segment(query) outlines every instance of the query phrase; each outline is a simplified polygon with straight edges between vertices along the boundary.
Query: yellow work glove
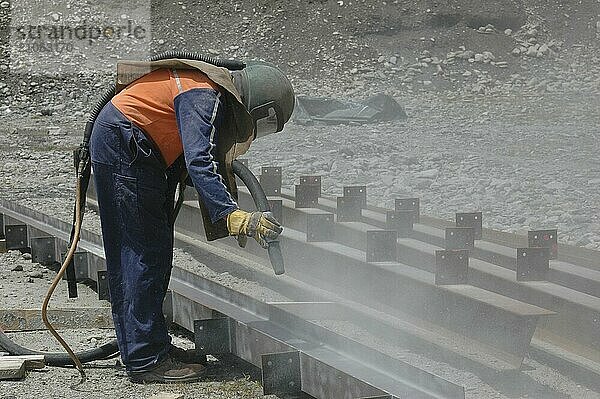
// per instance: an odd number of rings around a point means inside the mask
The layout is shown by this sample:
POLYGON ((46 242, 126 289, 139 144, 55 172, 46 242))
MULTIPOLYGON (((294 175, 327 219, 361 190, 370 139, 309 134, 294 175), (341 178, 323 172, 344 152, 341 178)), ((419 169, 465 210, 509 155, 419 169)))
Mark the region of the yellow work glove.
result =
POLYGON ((245 247, 247 237, 252 237, 264 248, 268 248, 268 242, 277 238, 283 229, 280 224, 275 218, 271 212, 247 212, 239 209, 234 211, 227 216, 227 227, 230 235, 237 236, 239 245, 245 247))

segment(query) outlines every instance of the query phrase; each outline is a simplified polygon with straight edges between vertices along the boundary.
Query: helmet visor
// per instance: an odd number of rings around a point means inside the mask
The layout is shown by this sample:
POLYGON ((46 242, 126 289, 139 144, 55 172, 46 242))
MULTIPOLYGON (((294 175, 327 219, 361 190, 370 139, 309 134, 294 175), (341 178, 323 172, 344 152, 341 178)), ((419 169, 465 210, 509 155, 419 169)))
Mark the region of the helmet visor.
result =
POLYGON ((280 113, 277 112, 277 106, 273 103, 268 103, 254 109, 250 112, 253 118, 255 125, 255 138, 260 137, 281 131, 283 127, 283 121, 279 118, 280 113))

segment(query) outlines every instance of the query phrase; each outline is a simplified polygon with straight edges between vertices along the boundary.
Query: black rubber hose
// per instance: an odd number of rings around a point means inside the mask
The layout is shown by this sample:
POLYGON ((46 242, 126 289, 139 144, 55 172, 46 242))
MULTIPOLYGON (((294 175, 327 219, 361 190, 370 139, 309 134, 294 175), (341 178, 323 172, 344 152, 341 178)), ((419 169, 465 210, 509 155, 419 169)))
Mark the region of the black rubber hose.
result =
MULTIPOLYGON (((232 165, 234 173, 242 180, 249 191, 258 210, 262 212, 270 212, 271 210, 270 204, 264 191, 258 180, 254 175, 244 164, 237 160, 234 160, 232 165)), ((279 245, 279 241, 269 241, 268 252, 270 261, 276 275, 280 275, 285 272, 283 256, 279 245)))
MULTIPOLYGON (((50 366, 64 367, 67 366, 74 366, 74 363, 70 357, 65 353, 50 353, 35 351, 21 346, 15 343, 0 329, 0 347, 12 355, 44 355, 46 364, 50 366)), ((92 361, 106 359, 110 358, 119 353, 119 351, 116 340, 113 340, 108 343, 96 348, 76 353, 77 356, 82 363, 86 363, 92 361)))

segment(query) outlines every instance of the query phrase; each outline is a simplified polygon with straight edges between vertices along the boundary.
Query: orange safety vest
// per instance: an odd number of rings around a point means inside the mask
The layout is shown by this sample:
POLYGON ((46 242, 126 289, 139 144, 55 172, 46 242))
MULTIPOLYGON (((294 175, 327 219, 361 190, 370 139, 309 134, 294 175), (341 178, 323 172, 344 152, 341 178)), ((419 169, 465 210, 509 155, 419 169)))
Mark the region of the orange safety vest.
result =
POLYGON ((142 129, 160 152, 167 167, 171 165, 183 152, 182 144, 177 125, 174 107, 174 98, 180 93, 197 88, 205 88, 220 91, 220 87, 199 70, 187 69, 174 70, 163 68, 150 72, 131 83, 111 100, 113 105, 120 111, 132 122, 142 129))

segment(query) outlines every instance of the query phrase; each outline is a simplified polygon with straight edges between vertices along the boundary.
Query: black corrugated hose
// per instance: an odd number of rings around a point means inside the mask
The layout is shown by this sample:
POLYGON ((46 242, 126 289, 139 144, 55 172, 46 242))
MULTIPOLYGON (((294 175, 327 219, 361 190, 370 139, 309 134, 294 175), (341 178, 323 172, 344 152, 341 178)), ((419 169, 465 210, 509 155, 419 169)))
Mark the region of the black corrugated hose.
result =
MULTIPOLYGON (((20 355, 41 354, 45 356, 46 363, 51 366, 76 366, 80 372, 82 383, 86 378, 81 363, 110 358, 118 354, 118 347, 116 339, 97 348, 77 353, 73 353, 66 343, 60 338, 47 320, 45 307, 53 292, 49 290, 45 300, 45 305, 42 311, 42 316, 47 327, 65 348, 67 354, 39 352, 21 346, 15 343, 5 334, 0 329, 0 347, 14 355, 20 355)), ((115 94, 116 86, 112 85, 101 97, 92 110, 85 127, 83 140, 78 152, 76 161, 77 181, 77 196, 74 215, 73 228, 71 233, 70 252, 74 252, 79 239, 79 232, 84 212, 86 195, 91 173, 91 167, 89 149, 89 144, 94 123, 103 107, 110 101, 115 94)), ((201 61, 232 70, 238 70, 246 67, 243 62, 235 60, 222 60, 212 57, 190 52, 170 51, 150 57, 150 61, 154 61, 177 58, 201 61)), ((71 261, 71 257, 68 255, 54 281, 60 280, 71 261)))

